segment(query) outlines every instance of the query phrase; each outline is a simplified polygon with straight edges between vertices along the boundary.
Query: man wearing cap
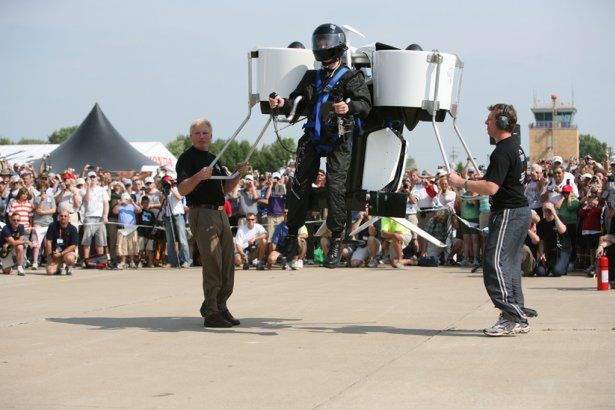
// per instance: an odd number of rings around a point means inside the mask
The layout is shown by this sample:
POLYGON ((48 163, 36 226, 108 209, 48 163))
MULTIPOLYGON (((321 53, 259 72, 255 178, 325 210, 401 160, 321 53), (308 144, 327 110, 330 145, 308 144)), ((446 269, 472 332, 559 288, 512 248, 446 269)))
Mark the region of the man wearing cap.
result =
POLYGON ((200 253, 202 266, 204 300, 200 310, 206 327, 214 327, 227 328, 241 323, 228 311, 227 302, 232 293, 234 285, 233 238, 227 214, 224 212, 225 194, 231 192, 239 182, 240 177, 247 171, 247 164, 238 164, 236 178, 226 180, 213 180, 211 176, 227 176, 220 161, 211 166, 216 156, 208 151, 212 140, 212 127, 210 121, 203 119, 197 119, 190 125, 190 135, 192 146, 180 155, 176 167, 179 193, 186 196, 187 203, 190 209, 189 214, 190 226, 200 253))
POLYGON ((564 181, 570 180, 573 184, 575 180, 575 176, 564 168, 563 160, 561 156, 554 156, 551 160, 552 168, 559 166, 563 168, 564 170, 564 181))
POLYGON ((579 194, 577 186, 574 181, 574 177, 566 179, 565 176, 566 173, 561 165, 553 166, 553 179, 543 190, 539 199, 544 203, 548 201, 554 204, 556 204, 562 197, 561 193, 564 186, 568 185, 572 186, 573 194, 578 197, 579 194))
POLYGON ((78 211, 81 206, 82 198, 76 185, 76 181, 73 174, 66 173, 63 175, 64 181, 60 186, 55 198, 58 213, 62 211, 67 211, 69 215, 69 223, 75 227, 79 227, 79 220, 78 211))
POLYGON ((84 255, 84 259, 90 257, 90 246, 94 238, 97 255, 104 255, 104 249, 107 245, 107 240, 106 223, 108 222, 109 204, 110 198, 107 190, 99 186, 97 173, 91 170, 87 175, 87 180, 84 188, 80 193, 83 199, 84 213, 84 229, 82 241, 84 255))
POLYGON ((248 213, 258 214, 258 201, 260 198, 261 194, 256 187, 253 175, 249 174, 244 177, 243 188, 239 189, 238 193, 239 203, 239 217, 240 215, 239 225, 243 224, 248 213))

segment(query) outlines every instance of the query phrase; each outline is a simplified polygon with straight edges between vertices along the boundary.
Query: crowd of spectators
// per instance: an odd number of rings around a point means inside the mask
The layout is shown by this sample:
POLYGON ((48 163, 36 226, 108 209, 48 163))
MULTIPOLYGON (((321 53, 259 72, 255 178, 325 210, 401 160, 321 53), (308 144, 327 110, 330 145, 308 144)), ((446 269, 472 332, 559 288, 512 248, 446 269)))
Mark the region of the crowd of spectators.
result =
MULTIPOLYGON (((191 242, 185 202, 175 186, 172 171, 161 168, 153 175, 146 173, 111 174, 87 165, 78 176, 71 168, 60 173, 36 172, 31 165, 5 164, 2 169, 0 183, 0 219, 6 224, 0 238, 3 247, 2 266, 6 274, 14 267, 23 275, 24 268, 37 269, 44 260, 51 275, 65 269, 68 274, 76 263, 86 264, 91 255, 105 255, 110 266, 121 269, 152 266, 187 267, 199 263, 198 252, 191 242), (68 225, 75 227, 75 236, 65 229, 68 225)), ((561 276, 572 270, 582 270, 592 276, 596 268, 596 257, 605 253, 615 237, 615 161, 596 162, 591 157, 563 159, 557 156, 530 165, 527 171, 526 192, 533 218, 523 253, 524 275, 561 276)), ((382 218, 344 245, 343 263, 351 267, 374 267, 385 264, 398 268, 409 265, 437 266, 444 264, 476 268, 481 267, 484 238, 490 215, 490 198, 467 191, 452 189, 447 182, 445 170, 440 168, 436 172, 409 170, 404 177, 399 191, 407 194, 406 219, 444 243, 446 247, 438 247, 390 218, 382 218)), ((304 264, 318 264, 326 254, 330 233, 322 223, 326 216, 326 208, 314 211, 298 237, 300 254, 288 261, 283 246, 287 234, 285 200, 294 172, 295 161, 292 157, 273 172, 250 171, 227 197, 225 206, 235 237, 235 265, 244 269, 302 268, 304 264)), ((353 213, 352 229, 368 221, 373 217, 366 210, 353 213)), ((484 169, 474 170, 469 160, 461 173, 467 179, 479 178, 484 169)), ((326 172, 320 169, 314 188, 326 190, 326 172)))

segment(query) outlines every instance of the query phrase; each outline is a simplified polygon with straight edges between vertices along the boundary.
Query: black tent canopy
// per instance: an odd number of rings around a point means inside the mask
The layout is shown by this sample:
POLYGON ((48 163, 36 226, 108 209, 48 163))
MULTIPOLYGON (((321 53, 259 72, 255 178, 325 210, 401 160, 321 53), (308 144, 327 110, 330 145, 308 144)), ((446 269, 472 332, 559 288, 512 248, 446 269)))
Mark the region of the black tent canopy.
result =
POLYGON ((67 140, 49 154, 48 164, 52 166, 53 170, 58 172, 68 168, 74 168, 79 171, 87 164, 100 167, 104 170, 113 171, 139 170, 145 165, 159 165, 137 150, 120 135, 101 110, 97 102, 86 118, 67 140))

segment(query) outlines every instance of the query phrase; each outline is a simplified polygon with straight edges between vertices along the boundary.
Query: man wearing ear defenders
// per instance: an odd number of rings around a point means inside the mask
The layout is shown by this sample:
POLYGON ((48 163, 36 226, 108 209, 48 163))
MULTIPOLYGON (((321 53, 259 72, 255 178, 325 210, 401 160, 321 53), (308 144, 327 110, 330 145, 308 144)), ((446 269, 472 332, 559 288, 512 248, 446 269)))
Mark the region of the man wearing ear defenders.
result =
POLYGON ((531 216, 523 185, 526 177, 527 159, 523 149, 511 135, 517 122, 517 113, 512 105, 496 104, 489 107, 490 112, 485 122, 489 136, 495 140, 496 146, 490 157, 490 163, 483 180, 466 180, 454 172, 448 175, 449 185, 484 195, 490 195, 492 204, 487 241, 484 256, 483 271, 485 287, 496 308, 502 310, 499 319, 492 327, 484 330, 485 334, 489 336, 513 335, 519 333, 526 333, 530 331, 521 285, 521 250, 530 225, 531 216))

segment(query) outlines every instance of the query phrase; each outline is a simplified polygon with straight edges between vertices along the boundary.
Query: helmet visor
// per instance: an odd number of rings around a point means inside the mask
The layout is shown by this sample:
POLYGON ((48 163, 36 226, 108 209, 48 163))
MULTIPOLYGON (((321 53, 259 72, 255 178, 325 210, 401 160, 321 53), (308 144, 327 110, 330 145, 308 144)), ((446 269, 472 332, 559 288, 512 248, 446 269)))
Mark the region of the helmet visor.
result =
POLYGON ((328 33, 324 34, 314 34, 312 38, 312 42, 313 50, 321 50, 330 49, 344 43, 345 39, 343 33, 328 33))

